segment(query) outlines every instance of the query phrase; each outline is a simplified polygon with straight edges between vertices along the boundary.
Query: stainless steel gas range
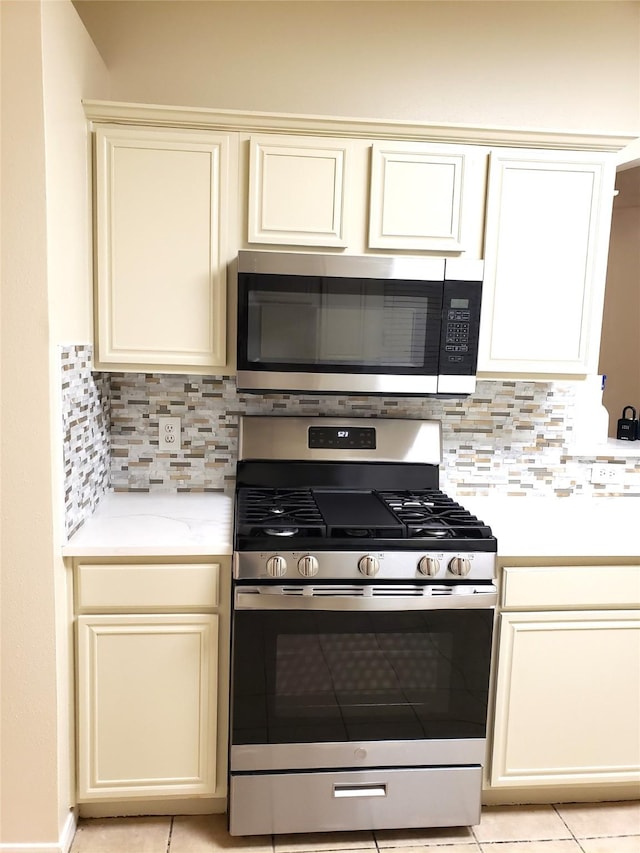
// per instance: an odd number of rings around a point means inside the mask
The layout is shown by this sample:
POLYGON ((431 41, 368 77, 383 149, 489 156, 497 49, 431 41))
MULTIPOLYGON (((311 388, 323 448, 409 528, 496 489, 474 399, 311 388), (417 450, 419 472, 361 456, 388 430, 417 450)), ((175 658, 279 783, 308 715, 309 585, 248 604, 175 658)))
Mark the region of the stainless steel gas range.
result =
POLYGON ((441 436, 438 422, 414 420, 275 417, 244 417, 241 422, 236 497, 233 599, 230 776, 230 831, 232 835, 366 829, 468 825, 479 822, 493 624, 496 541, 490 528, 438 489, 441 436))

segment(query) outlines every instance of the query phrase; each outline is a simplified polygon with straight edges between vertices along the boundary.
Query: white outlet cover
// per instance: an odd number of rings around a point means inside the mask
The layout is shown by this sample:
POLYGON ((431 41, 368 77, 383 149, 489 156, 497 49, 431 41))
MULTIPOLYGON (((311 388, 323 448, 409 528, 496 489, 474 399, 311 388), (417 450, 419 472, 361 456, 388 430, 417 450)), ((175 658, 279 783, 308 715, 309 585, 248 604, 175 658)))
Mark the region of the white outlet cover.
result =
POLYGON ((181 447, 181 434, 180 417, 159 417, 158 422, 158 443, 160 451, 168 451, 172 453, 180 451, 181 447))

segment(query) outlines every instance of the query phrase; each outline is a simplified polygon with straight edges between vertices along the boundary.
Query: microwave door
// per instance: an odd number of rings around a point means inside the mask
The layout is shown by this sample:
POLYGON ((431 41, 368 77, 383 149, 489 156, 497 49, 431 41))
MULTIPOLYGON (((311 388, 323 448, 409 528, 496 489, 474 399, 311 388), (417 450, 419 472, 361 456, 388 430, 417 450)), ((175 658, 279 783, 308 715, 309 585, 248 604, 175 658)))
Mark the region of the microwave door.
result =
POLYGON ((429 394, 437 391, 442 310, 442 282, 344 277, 263 274, 252 272, 239 276, 238 387, 242 390, 308 391, 335 393, 429 394))

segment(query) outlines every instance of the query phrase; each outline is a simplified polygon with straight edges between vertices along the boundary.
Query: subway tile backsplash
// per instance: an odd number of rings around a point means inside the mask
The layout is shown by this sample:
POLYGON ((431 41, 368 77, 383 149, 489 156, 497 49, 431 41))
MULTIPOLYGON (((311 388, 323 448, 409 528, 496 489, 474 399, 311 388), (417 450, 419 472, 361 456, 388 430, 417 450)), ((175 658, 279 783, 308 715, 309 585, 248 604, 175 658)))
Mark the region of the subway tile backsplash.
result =
MULTIPOLYGON (((570 451, 574 426, 574 385, 570 382, 479 381, 475 394, 460 399, 409 398, 280 394, 246 394, 237 391, 235 377, 121 373, 93 374, 93 385, 87 376, 86 352, 67 362, 66 381, 77 393, 64 395, 66 423, 75 423, 82 433, 64 451, 81 461, 66 468, 73 485, 67 482, 67 510, 76 518, 82 506, 91 506, 97 499, 83 492, 93 484, 99 492, 105 484, 104 459, 109 448, 108 485, 116 491, 232 491, 237 457, 238 418, 243 414, 348 416, 353 417, 408 417, 440 420, 443 430, 442 488, 453 495, 489 494, 498 491, 512 495, 640 495, 640 459, 612 459, 624 469, 622 485, 599 486, 589 483, 594 456, 575 456, 570 451), (158 452, 158 417, 165 415, 181 417, 181 449, 178 453, 158 452), (97 476, 88 476, 94 464, 97 476), (104 424, 111 425, 105 437, 104 424)), ((67 529, 78 523, 68 521, 67 529)))

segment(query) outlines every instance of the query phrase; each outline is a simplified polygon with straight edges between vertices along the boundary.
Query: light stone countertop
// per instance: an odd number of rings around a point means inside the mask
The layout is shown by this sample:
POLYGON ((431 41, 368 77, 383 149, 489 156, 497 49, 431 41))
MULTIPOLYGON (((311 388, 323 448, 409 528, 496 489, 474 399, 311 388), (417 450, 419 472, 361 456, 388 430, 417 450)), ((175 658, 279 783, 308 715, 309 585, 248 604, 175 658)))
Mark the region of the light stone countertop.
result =
POLYGON ((640 564, 640 497, 549 497, 539 496, 511 497, 498 495, 490 497, 461 496, 455 499, 491 527, 498 541, 498 557, 503 558, 557 557, 576 558, 635 558, 640 564))
MULTIPOLYGON (((640 497, 609 498, 577 497, 560 498, 536 496, 516 497, 500 496, 490 497, 450 495, 491 527, 498 540, 498 555, 502 558, 564 557, 569 558, 635 558, 640 564, 640 497)), ((221 493, 170 494, 169 493, 109 493, 103 497, 95 513, 63 547, 63 556, 229 556, 233 550, 233 498, 221 493)))
POLYGON ((63 556, 93 557, 98 556, 223 556, 232 554, 233 522, 233 498, 223 493, 189 493, 185 494, 149 493, 117 493, 109 492, 101 500, 93 516, 84 523, 63 548, 63 556))

